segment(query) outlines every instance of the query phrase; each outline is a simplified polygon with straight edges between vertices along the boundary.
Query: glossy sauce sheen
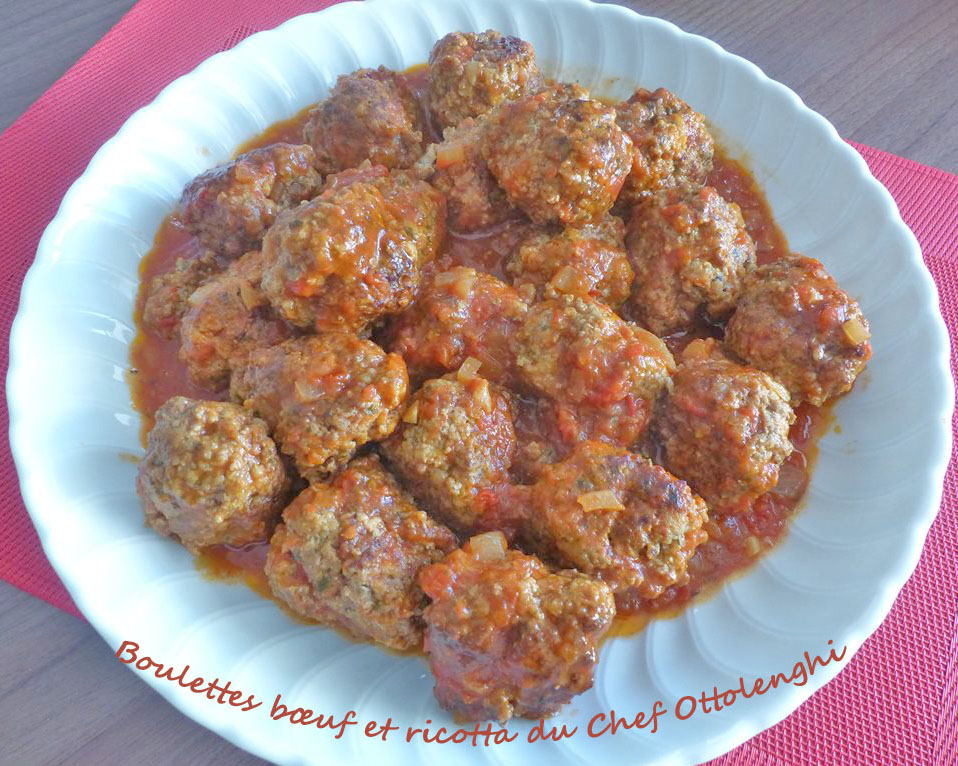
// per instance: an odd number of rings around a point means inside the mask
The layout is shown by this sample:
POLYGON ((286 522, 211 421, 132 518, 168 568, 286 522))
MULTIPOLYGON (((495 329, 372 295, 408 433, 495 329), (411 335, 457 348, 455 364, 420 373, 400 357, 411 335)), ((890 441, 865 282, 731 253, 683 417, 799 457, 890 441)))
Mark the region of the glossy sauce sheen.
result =
MULTIPOLYGON (((777 490, 758 498, 747 513, 733 517, 713 517, 706 526, 710 539, 698 548, 689 565, 689 583, 668 589, 648 613, 618 619, 610 635, 630 634, 644 627, 651 615, 674 616, 691 598, 709 593, 734 573, 742 571, 783 537, 789 520, 801 501, 816 457, 816 442, 830 420, 829 407, 817 408, 803 403, 796 411, 796 420, 789 435, 796 449, 783 465, 777 490)), ((135 310, 137 334, 131 349, 132 367, 129 378, 133 401, 143 420, 141 435, 144 446, 157 408, 173 395, 210 399, 225 399, 227 392, 210 392, 191 383, 178 356, 178 343, 155 336, 142 327, 143 287, 153 276, 169 270, 179 257, 188 257, 196 252, 196 242, 169 216, 159 227, 153 247, 140 266, 141 287, 135 310)), ((756 244, 759 264, 771 261, 789 253, 787 242, 777 226, 763 194, 746 168, 717 149, 708 183, 740 206, 749 232, 756 244)), ((460 236, 450 233, 438 264, 445 269, 456 264, 471 266, 505 279, 505 260, 529 223, 509 222, 479 236, 460 236)), ((267 541, 242 547, 214 546, 197 557, 197 566, 208 576, 220 580, 243 582, 265 598, 271 595, 263 570, 267 541)), ((277 123, 237 149, 237 154, 278 142, 299 143, 309 107, 293 117, 277 123)), ((526 405, 516 425, 521 436, 551 443, 559 441, 554 425, 540 418, 534 407, 526 405)), ((699 331, 665 339, 672 350, 676 352, 696 336, 722 336, 722 327, 703 326, 699 331)), ((416 67, 406 74, 408 85, 419 94, 424 86, 424 67, 416 67)))

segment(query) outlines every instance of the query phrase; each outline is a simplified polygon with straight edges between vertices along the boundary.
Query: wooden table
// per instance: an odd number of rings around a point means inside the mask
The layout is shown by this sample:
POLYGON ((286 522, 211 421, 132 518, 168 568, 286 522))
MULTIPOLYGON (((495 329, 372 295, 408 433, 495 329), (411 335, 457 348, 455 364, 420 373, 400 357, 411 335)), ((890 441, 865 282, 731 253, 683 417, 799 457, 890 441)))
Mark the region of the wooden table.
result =
MULTIPOLYGON (((621 4, 671 20, 688 31, 700 33, 757 63, 768 75, 789 85, 813 108, 831 120, 843 136, 954 172, 958 171, 958 3, 953 0, 865 0, 836 4, 830 0, 784 3, 774 0, 652 0, 621 4)), ((114 659, 111 650, 87 624, 0 582, 0 763, 94 765, 108 763, 247 766, 266 763, 246 754, 181 715, 114 659)), ((0 129, 7 126, 113 24, 133 4, 132 0, 4 0, 0 14, 0 129)))

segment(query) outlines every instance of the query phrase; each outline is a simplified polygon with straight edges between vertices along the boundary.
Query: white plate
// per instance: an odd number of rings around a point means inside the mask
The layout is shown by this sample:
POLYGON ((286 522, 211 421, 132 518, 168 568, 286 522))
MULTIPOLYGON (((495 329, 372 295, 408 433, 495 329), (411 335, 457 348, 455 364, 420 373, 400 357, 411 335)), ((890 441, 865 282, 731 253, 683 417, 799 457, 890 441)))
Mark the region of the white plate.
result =
POLYGON ((840 669, 885 616, 913 568, 938 507, 951 437, 952 386, 947 337, 931 279, 892 199, 828 122, 748 62, 660 20, 578 0, 395 0, 373 0, 296 18, 210 59, 166 89, 97 153, 45 232, 26 280, 12 334, 8 391, 12 444, 24 498, 51 562, 84 614, 114 649, 131 639, 160 662, 183 664, 207 678, 217 676, 267 702, 261 709, 241 713, 143 673, 143 679, 186 714, 242 747, 279 763, 464 763, 490 759, 503 762, 690 764, 718 755, 785 717, 840 669), (324 731, 272 721, 266 712, 278 692, 287 702, 338 716, 355 709, 360 720, 393 718, 404 726, 451 722, 435 705, 425 662, 346 642, 330 631, 298 625, 245 587, 210 582, 198 574, 187 551, 144 528, 134 489, 135 466, 120 453, 139 453, 139 416, 132 408, 126 382, 138 264, 187 180, 228 157, 239 143, 324 96, 336 75, 364 66, 406 67, 424 61, 433 42, 448 30, 483 30, 488 26, 532 40, 549 75, 580 80, 604 95, 627 96, 634 84, 669 87, 706 115, 733 152, 744 152, 793 248, 819 259, 861 303, 873 329, 874 358, 853 392, 835 408, 840 431, 826 434, 806 503, 783 544, 749 573, 676 619, 655 622, 640 635, 605 644, 594 688, 571 703, 554 722, 583 725, 597 711, 646 712, 658 698, 671 708, 680 697, 789 669, 807 652, 826 655, 828 639, 849 649, 845 661, 819 670, 805 687, 786 686, 715 713, 678 721, 669 713, 655 734, 643 731, 591 739, 581 732, 559 744, 521 744, 477 748, 404 743, 401 731, 388 744, 365 738, 357 725, 339 740, 324 731))

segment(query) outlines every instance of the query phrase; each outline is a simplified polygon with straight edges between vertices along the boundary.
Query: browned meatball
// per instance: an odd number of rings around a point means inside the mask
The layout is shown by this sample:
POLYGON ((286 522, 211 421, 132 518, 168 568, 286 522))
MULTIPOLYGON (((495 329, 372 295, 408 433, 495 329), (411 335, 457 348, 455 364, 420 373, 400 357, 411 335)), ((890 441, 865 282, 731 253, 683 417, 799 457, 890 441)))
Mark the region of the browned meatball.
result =
POLYGON ((434 692, 441 705, 463 720, 497 719, 503 722, 513 716, 540 718, 554 713, 572 697, 592 687, 598 642, 611 625, 615 614, 613 595, 606 584, 572 570, 552 573, 539 559, 507 548, 504 536, 496 531, 474 537, 439 563, 422 568, 418 580, 431 602, 424 612, 426 624, 424 647, 436 680, 434 692))
POLYGON ((402 358, 395 354, 387 354, 373 342, 344 333, 330 333, 292 339, 278 346, 254 349, 246 363, 235 368, 231 381, 231 395, 268 422, 282 451, 293 457, 301 473, 309 478, 319 477, 344 465, 358 448, 368 442, 383 439, 391 433, 398 422, 400 409, 406 397, 408 378, 402 358))
POLYGON ((756 251, 737 204, 725 201, 713 187, 688 188, 664 190, 635 207, 629 226, 626 241, 635 276, 630 304, 630 314, 659 336, 690 328, 701 311, 712 320, 723 320, 734 308, 746 278, 756 267, 756 251))
POLYGON ((381 445, 381 449, 405 484, 424 505, 458 531, 468 532, 496 527, 494 496, 484 492, 509 481, 509 469, 516 451, 516 436, 513 423, 512 403, 507 394, 470 370, 468 361, 457 375, 428 381, 411 397, 396 432, 381 445))
POLYGON ((486 125, 469 119, 461 123, 458 128, 446 130, 443 142, 431 145, 417 166, 417 171, 446 196, 448 212, 447 222, 451 230, 465 233, 499 224, 519 216, 517 209, 510 202, 491 174, 481 152, 481 139, 486 125))
POLYGON ((568 227, 558 232, 538 231, 525 239, 507 265, 507 271, 512 275, 514 285, 521 291, 524 285, 531 285, 535 289, 537 298, 554 298, 562 294, 576 295, 594 298, 612 307, 617 307, 629 297, 633 275, 624 244, 624 226, 620 218, 606 215, 593 224, 587 224, 579 228, 568 227))
POLYGON ((509 198, 537 223, 585 224, 607 213, 615 201, 631 165, 631 140, 616 126, 614 109, 589 98, 585 89, 572 85, 561 85, 504 105, 491 115, 483 143, 483 154, 492 173, 509 198))
POLYGON ((279 143, 250 151, 201 175, 188 185, 181 198, 177 215, 188 230, 195 234, 204 246, 229 258, 235 258, 248 251, 259 248, 264 234, 281 210, 294 207, 318 193, 320 178, 313 167, 314 155, 310 146, 279 143))
POLYGON ((651 92, 640 87, 627 101, 616 106, 617 123, 633 142, 632 169, 622 189, 619 200, 629 203, 636 203, 643 195, 674 186, 703 184, 711 168, 714 152, 714 141, 707 128, 704 117, 664 87, 651 92))
POLYGON ((467 357, 474 357, 482 363, 481 374, 489 380, 506 385, 512 384, 515 376, 515 335, 529 307, 512 287, 490 275, 465 267, 456 267, 444 272, 438 272, 427 280, 417 301, 387 329, 387 347, 403 356, 409 366, 413 380, 421 380, 459 368, 467 357))
POLYGON ((703 526, 707 519, 707 506, 684 482, 640 455, 599 442, 583 442, 562 462, 543 468, 532 490, 523 534, 535 551, 560 564, 603 579, 614 591, 618 612, 637 612, 644 600, 657 598, 667 587, 688 581, 687 565, 696 548, 708 538, 703 526))
POLYGON ((329 96, 311 111, 304 129, 305 137, 315 151, 316 166, 322 173, 333 173, 360 165, 365 160, 390 168, 410 168, 423 152, 423 141, 421 117, 415 99, 394 72, 382 67, 375 70, 363 69, 339 77, 329 96))
POLYGON ((155 424, 149 435, 147 451, 138 468, 137 492, 142 501, 147 524, 162 534, 174 536, 192 552, 213 544, 241 545, 260 540, 268 536, 287 499, 290 483, 283 464, 264 422, 237 405, 225 402, 198 401, 184 397, 173 397, 155 412, 155 424))
POLYGON ((422 645, 422 612, 427 600, 415 580, 419 568, 438 561, 458 545, 451 531, 421 511, 373 455, 355 459, 328 483, 315 483, 298 495, 283 513, 283 520, 272 537, 265 568, 272 591, 297 613, 322 623, 344 629, 357 637, 402 650, 422 645))
POLYGON ((797 255, 792 255, 761 267, 748 283, 737 308, 727 327, 726 346, 744 360, 772 375, 788 389, 795 404, 806 401, 819 406, 829 398, 848 391, 871 357, 870 330, 857 302, 841 289, 817 260, 797 255))
POLYGON ((786 390, 770 376, 756 369, 739 365, 708 350, 711 345, 698 343, 690 346, 673 378, 673 390, 664 397, 656 412, 654 428, 663 466, 686 481, 707 502, 711 512, 734 513, 744 511, 750 502, 776 486, 780 464, 793 452, 788 430, 795 419, 786 390), (707 351, 700 357, 697 353, 701 348, 707 351))
POLYGON ((143 307, 143 325, 163 338, 172 339, 178 335, 182 317, 189 308, 188 299, 197 288, 223 269, 222 265, 212 252, 207 251, 194 258, 178 258, 172 269, 156 276, 149 282, 143 307))
POLYGON ((560 416, 577 422, 582 432, 575 439, 593 438, 628 447, 639 439, 648 423, 652 405, 661 391, 668 387, 675 360, 662 341, 650 333, 626 322, 605 306, 589 298, 563 296, 531 306, 518 335, 518 372, 524 383, 561 406, 565 414, 560 416))
POLYGON ((360 331, 383 316, 401 311, 413 300, 419 285, 421 267, 437 255, 443 234, 445 211, 443 196, 428 184, 400 171, 387 175, 335 185, 310 202, 281 214, 262 242, 266 263, 261 287, 279 315, 296 325, 324 330, 360 331))
POLYGON ((289 325, 274 315, 259 288, 263 265, 262 253, 254 250, 237 260, 224 272, 214 277, 192 293, 188 301, 188 309, 182 320, 180 330, 181 339, 180 358, 186 365, 191 379, 198 385, 214 391, 227 387, 232 367, 244 362, 252 349, 276 345, 293 335, 289 325))
POLYGON ((440 39, 433 48, 429 57, 427 98, 433 117, 441 127, 456 126, 464 119, 483 115, 499 104, 535 92, 544 86, 544 80, 535 59, 535 54, 531 44, 513 36, 506 36, 494 30, 487 30, 482 33, 453 32, 440 39))

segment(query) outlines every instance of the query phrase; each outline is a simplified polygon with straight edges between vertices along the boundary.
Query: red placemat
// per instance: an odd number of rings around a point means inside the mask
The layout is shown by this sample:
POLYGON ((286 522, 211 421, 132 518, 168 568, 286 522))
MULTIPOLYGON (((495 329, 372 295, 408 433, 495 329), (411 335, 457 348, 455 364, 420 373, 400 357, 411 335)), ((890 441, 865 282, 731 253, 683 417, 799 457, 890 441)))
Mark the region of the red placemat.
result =
MULTIPOLYGON (((0 137, 0 214, 6 229, 0 244, 0 259, 6 276, 0 284, 0 327, 6 340, 18 304, 21 281, 34 256, 38 239, 70 184, 82 172, 95 150, 139 107, 149 102, 164 85, 193 68, 209 55, 232 46, 254 31, 273 27, 289 17, 333 4, 331 0, 208 0, 198 15, 186 0, 143 0, 0 137)), ((958 762, 958 473, 953 461, 945 481, 943 508, 929 535, 918 569, 902 592, 888 618, 834 682, 825 687, 786 720, 711 764, 715 766, 768 766, 918 764, 945 766, 958 762)), ((904 218, 920 240, 926 262, 936 282, 954 349, 958 335, 958 177, 869 147, 854 145, 895 198, 904 218)), ((21 500, 7 442, 0 444, 0 530, 0 578, 67 611, 79 614, 43 554, 21 500)), ((7 429, 6 396, 0 400, 0 428, 7 429)), ((6 366, 6 342, 0 352, 6 366)))

